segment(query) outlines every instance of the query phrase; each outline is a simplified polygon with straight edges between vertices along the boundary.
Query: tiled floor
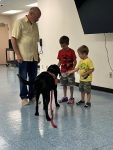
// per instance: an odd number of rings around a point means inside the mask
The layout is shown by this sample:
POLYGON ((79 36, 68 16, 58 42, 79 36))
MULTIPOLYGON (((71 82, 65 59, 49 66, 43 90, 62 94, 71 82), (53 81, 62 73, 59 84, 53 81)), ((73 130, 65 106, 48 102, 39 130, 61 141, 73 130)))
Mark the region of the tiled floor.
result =
MULTIPOLYGON (((58 128, 54 129, 49 122, 46 121, 44 113, 42 107, 42 103, 39 108, 40 116, 38 117, 34 116, 35 109, 35 105, 33 104, 22 108, 20 102, 18 94, 19 92, 19 88, 17 75, 17 68, 13 67, 6 67, 0 66, 0 150, 113 150, 113 94, 103 93, 105 92, 92 91, 92 105, 91 109, 84 109, 86 108, 75 106, 77 105, 70 106, 65 103, 61 105, 60 109, 57 110, 53 105, 54 113, 54 119, 58 127, 58 128)), ((75 87, 75 91, 74 96, 75 94, 76 101, 78 101, 80 96, 77 87, 75 87)), ((58 86, 58 98, 62 97, 62 87, 58 86)), ((40 99, 41 101, 41 96, 40 99)))

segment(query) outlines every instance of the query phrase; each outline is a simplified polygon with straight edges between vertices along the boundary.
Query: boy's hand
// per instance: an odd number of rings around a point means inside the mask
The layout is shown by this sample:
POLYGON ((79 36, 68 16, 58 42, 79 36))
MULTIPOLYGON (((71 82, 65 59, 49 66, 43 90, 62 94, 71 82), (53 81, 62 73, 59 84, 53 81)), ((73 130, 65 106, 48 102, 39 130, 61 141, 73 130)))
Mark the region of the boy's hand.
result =
POLYGON ((66 72, 67 76, 71 75, 70 74, 70 71, 66 72))
POLYGON ((73 71, 75 70, 69 70, 71 71, 67 71, 67 75, 69 75, 75 72, 73 71))
POLYGON ((85 80, 89 75, 90 74, 84 73, 83 72, 82 76, 85 80))

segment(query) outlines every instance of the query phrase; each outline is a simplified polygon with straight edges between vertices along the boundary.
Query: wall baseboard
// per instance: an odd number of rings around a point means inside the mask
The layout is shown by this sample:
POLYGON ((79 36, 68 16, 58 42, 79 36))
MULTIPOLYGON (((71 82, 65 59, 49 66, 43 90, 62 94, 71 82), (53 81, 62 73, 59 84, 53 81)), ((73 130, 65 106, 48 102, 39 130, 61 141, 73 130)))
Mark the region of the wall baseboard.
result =
MULTIPOLYGON (((102 87, 97 86, 93 85, 92 84, 92 89, 95 90, 106 92, 111 93, 113 94, 113 89, 102 87)), ((76 86, 79 86, 79 83, 75 83, 76 86)))
MULTIPOLYGON (((101 91, 109 93, 112 93, 113 95, 113 89, 109 88, 102 87, 98 86, 92 85, 92 89, 94 90, 101 91)), ((77 82, 75 82, 75 86, 79 86, 79 83, 77 82)), ((60 83, 60 80, 58 80, 58 83, 60 83)))

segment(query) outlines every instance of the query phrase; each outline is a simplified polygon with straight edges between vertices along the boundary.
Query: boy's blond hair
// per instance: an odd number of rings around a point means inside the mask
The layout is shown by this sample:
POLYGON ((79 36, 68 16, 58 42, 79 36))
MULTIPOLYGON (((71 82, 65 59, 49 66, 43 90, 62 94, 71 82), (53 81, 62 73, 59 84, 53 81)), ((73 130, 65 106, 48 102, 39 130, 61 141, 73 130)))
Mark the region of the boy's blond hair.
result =
POLYGON ((84 53, 88 55, 89 51, 88 47, 85 45, 80 46, 77 50, 78 52, 79 53, 84 54, 84 53))

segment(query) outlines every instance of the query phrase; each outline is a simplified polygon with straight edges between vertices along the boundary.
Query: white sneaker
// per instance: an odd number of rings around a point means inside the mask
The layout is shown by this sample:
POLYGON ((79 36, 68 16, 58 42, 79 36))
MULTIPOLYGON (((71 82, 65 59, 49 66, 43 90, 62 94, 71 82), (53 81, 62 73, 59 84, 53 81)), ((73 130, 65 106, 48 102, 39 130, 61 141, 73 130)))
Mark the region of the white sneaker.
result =
POLYGON ((29 99, 29 103, 35 103, 36 102, 36 98, 34 97, 31 99, 29 99))
POLYGON ((29 103, 28 99, 22 99, 22 106, 30 105, 29 104, 29 103))

